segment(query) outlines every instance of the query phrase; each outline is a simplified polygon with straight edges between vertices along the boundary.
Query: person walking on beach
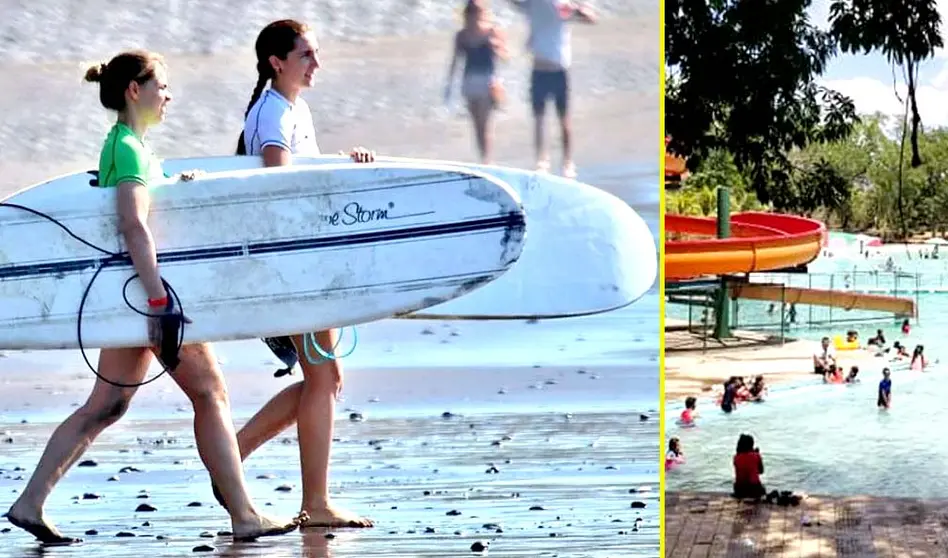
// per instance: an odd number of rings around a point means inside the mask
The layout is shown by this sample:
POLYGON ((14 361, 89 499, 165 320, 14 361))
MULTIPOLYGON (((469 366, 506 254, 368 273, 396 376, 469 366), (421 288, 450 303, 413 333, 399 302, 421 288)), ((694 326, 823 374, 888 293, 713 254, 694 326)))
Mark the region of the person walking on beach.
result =
MULTIPOLYGON (((145 141, 146 132, 164 119, 167 104, 171 101, 166 67, 160 55, 146 51, 127 51, 116 56, 108 63, 90 67, 85 80, 98 83, 101 105, 118 113, 117 123, 110 130, 100 153, 98 181, 100 187, 115 188, 120 231, 135 269, 148 296, 148 306, 155 315, 149 328, 155 348, 101 349, 98 376, 88 400, 57 427, 27 485, 7 513, 7 520, 48 544, 71 544, 81 540, 63 535, 44 515, 44 504, 52 489, 104 429, 122 418, 155 353, 193 405, 195 438, 201 459, 229 502, 234 540, 246 540, 287 533, 297 528, 297 521, 278 521, 259 514, 246 490, 224 379, 208 344, 186 345, 179 350, 173 345, 182 322, 189 321, 176 309, 159 273, 154 240, 147 223, 150 204, 149 188, 164 177, 161 165, 145 141)), ((191 172, 180 178, 193 179, 191 172)))
MULTIPOLYGON (((302 480, 302 510, 309 515, 300 527, 372 527, 371 520, 334 506, 330 499, 328 482, 336 400, 343 387, 342 366, 336 358, 314 361, 299 358, 307 342, 317 342, 327 353, 338 345, 338 330, 329 330, 311 334, 314 341, 307 341, 308 334, 264 340, 289 367, 297 360, 303 372, 303 380, 284 389, 268 401, 237 433, 241 459, 245 459, 263 444, 296 423, 298 431, 302 480)), ((245 113, 245 124, 238 142, 237 153, 262 157, 265 167, 291 165, 293 155, 314 156, 320 153, 311 112, 301 93, 313 85, 316 71, 320 68, 317 40, 306 24, 293 20, 280 20, 269 24, 259 34, 255 44, 258 78, 245 113)), ((360 147, 350 151, 350 157, 357 162, 374 162, 374 154, 360 147)), ((224 507, 229 507, 230 501, 214 487, 214 495, 224 507)))
POLYGON ((560 123, 563 155, 562 176, 569 178, 576 178, 576 169, 572 154, 572 129, 570 113, 570 95, 569 70, 572 59, 571 37, 568 22, 574 20, 586 23, 596 23, 596 17, 589 6, 565 0, 508 0, 527 17, 530 29, 528 48, 533 58, 530 86, 531 103, 535 121, 534 138, 538 171, 548 171, 550 165, 545 143, 544 119, 548 100, 553 100, 560 123))
POLYGON ((450 97, 456 69, 459 59, 464 57, 464 65, 461 92, 467 102, 473 125, 481 162, 489 165, 492 161, 493 133, 490 126, 492 113, 502 103, 504 95, 503 86, 496 74, 496 61, 508 59, 505 36, 491 21, 491 15, 482 0, 468 0, 464 10, 464 27, 455 34, 451 63, 449 69, 444 95, 446 103, 450 97))
POLYGON ((884 368, 882 372, 884 378, 880 381, 878 389, 877 406, 881 409, 889 409, 891 404, 891 388, 892 384, 890 376, 890 372, 889 368, 884 368))

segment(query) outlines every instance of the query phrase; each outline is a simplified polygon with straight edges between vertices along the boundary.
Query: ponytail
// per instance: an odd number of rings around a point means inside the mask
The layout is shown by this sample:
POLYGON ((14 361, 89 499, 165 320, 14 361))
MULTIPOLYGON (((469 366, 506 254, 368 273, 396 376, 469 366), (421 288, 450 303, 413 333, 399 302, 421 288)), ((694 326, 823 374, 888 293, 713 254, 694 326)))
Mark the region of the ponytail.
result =
MULTIPOLYGON (((264 67, 259 63, 257 67, 258 73, 258 77, 257 82, 252 94, 250 101, 247 106, 244 117, 246 119, 250 111, 254 105, 259 99, 266 84, 270 79, 269 74, 272 70, 265 73, 260 70, 269 69, 269 66, 264 67)), ((247 155, 246 146, 244 140, 244 131, 242 130, 239 136, 236 151, 236 155, 247 155)))

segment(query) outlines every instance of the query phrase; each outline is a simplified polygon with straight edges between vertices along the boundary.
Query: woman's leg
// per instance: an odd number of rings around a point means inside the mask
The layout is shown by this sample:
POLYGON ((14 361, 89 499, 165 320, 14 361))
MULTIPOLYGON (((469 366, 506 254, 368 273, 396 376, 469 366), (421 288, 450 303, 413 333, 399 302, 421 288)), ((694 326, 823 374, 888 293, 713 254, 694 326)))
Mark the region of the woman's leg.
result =
POLYGON ((468 99, 468 107, 472 122, 476 142, 480 159, 482 163, 489 164, 490 160, 490 139, 488 135, 488 121, 490 114, 490 99, 483 97, 473 97, 468 99))
POLYGON ((302 394, 304 382, 300 381, 290 385, 274 396, 238 431, 237 436, 241 460, 245 459, 262 445, 296 423, 300 398, 302 394))
MULTIPOLYGON (((339 360, 332 359, 312 365, 305 356, 303 336, 294 336, 293 340, 301 357, 300 362, 304 377, 298 408, 297 420, 303 491, 302 509, 311 517, 303 526, 329 526, 372 527, 371 520, 333 506, 330 501, 328 485, 330 459, 336 399, 342 385, 342 368, 339 360)), ((315 333, 316 342, 326 351, 336 346, 338 331, 330 330, 315 333)))
MULTIPOLYGON (((52 434, 41 458, 26 487, 11 507, 7 516, 11 523, 26 530, 45 543, 60 544, 80 541, 63 535, 44 516, 44 504, 53 488, 101 432, 123 416, 136 389, 115 387, 98 378, 92 392, 84 405, 71 414, 52 434)), ((152 354, 150 350, 142 348, 104 349, 100 351, 98 367, 100 375, 116 383, 132 384, 141 382, 145 376, 152 354)))
POLYGON ((182 346, 179 355, 181 363, 172 376, 175 381, 189 398, 194 408, 194 429, 198 451, 213 480, 228 504, 227 508, 231 516, 234 539, 248 539, 281 534, 294 530, 297 525, 293 522, 280 522, 260 515, 253 505, 247 492, 225 383, 210 346, 206 344, 182 346))

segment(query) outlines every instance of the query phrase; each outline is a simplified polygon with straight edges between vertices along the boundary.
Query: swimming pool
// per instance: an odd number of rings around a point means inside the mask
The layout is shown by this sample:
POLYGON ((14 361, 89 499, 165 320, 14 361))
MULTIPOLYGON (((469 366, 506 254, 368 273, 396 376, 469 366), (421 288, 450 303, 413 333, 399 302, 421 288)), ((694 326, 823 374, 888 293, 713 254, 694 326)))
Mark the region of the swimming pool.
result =
POLYGON ((767 489, 791 490, 813 494, 936 497, 948 497, 948 444, 942 443, 941 434, 948 429, 948 411, 943 403, 948 399, 948 367, 933 367, 924 373, 893 370, 893 407, 885 413, 876 408, 876 391, 883 362, 879 366, 864 370, 861 383, 853 386, 832 386, 820 384, 819 379, 789 387, 777 387, 768 401, 760 404, 746 404, 730 415, 725 415, 708 400, 700 401, 698 427, 684 429, 674 423, 684 404, 669 405, 666 440, 674 435, 680 438, 687 462, 666 475, 668 490, 730 491, 733 477, 732 459, 739 434, 746 433, 753 435, 764 459, 766 473, 762 479, 767 489))

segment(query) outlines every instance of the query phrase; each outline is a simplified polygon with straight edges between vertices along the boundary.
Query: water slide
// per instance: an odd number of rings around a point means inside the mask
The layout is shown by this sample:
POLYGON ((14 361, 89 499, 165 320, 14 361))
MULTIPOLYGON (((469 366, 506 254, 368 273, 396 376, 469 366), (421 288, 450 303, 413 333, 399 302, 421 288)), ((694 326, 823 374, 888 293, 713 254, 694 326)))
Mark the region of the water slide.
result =
MULTIPOLYGON (((717 223, 715 218, 695 217, 665 214, 665 232, 692 236, 702 236, 711 238, 665 241, 665 281, 677 281, 712 275, 724 275, 777 270, 809 263, 819 255, 826 233, 824 224, 815 220, 795 216, 758 212, 731 214, 730 228, 731 238, 717 239, 717 223)), ((915 301, 896 297, 824 290, 787 287, 780 285, 749 283, 731 283, 729 287, 732 298, 739 298, 882 311, 907 316, 915 316, 915 301)))
POLYGON ((819 255, 826 232, 825 226, 819 221, 795 216, 758 212, 731 214, 730 227, 730 238, 716 239, 717 227, 716 218, 694 217, 670 214, 665 215, 665 232, 713 238, 691 239, 665 242, 665 279, 669 281, 689 279, 707 275, 719 275, 774 270, 805 264, 815 259, 819 255))

